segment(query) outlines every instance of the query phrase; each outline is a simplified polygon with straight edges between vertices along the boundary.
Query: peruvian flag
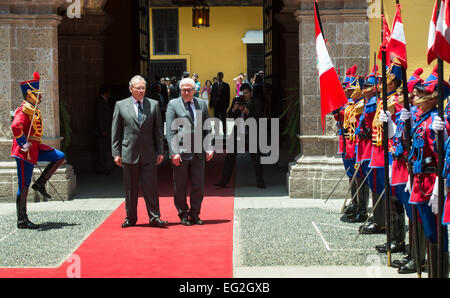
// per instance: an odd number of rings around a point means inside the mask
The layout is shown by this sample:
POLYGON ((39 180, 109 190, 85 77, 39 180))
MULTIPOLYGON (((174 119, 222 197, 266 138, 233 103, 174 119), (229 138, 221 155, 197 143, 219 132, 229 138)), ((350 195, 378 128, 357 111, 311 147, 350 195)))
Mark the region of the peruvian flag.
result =
POLYGON ((388 46, 388 52, 399 60, 402 66, 407 69, 406 41, 405 37, 404 28, 401 17, 401 9, 400 4, 396 4, 396 14, 395 16, 388 46))
POLYGON ((450 63, 450 28, 449 30, 450 24, 450 0, 445 0, 445 2, 441 0, 441 5, 439 15, 437 20, 436 29, 436 38, 434 48, 436 55, 443 60, 450 63))
POLYGON ((379 50, 378 59, 382 61, 382 56, 383 46, 384 48, 385 53, 386 51, 386 65, 390 65, 391 63, 391 54, 389 53, 389 49, 387 48, 389 44, 390 38, 391 33, 390 32, 389 26, 385 17, 383 13, 382 18, 383 35, 382 38, 383 38, 382 43, 379 50))
POLYGON ((430 21, 428 38, 427 57, 427 63, 431 65, 431 62, 437 58, 436 54, 434 50, 436 37, 436 33, 437 13, 437 5, 439 0, 436 0, 435 3, 431 20, 430 21))
POLYGON ((327 50, 321 28, 317 3, 317 0, 316 0, 314 8, 315 21, 316 43, 317 65, 318 63, 320 86, 321 112, 321 119, 323 134, 325 130, 325 116, 329 113, 345 105, 348 101, 331 60, 327 50))

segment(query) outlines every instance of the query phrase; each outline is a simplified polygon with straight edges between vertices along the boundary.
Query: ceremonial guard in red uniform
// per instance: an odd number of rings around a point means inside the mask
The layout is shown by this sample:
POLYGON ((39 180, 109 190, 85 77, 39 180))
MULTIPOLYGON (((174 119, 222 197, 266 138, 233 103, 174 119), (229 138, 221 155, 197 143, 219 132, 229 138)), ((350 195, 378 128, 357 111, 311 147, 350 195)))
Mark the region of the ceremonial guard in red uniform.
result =
MULTIPOLYGON (((371 191, 372 197, 372 206, 375 206, 380 194, 376 192, 373 183, 374 177, 373 175, 374 171, 369 166, 372 155, 372 129, 373 121, 377 107, 377 85, 379 81, 379 75, 377 72, 377 67, 374 68, 367 78, 363 85, 363 92, 365 104, 364 105, 364 110, 360 117, 359 125, 356 131, 359 137, 357 161, 361 163, 361 168, 366 180, 365 182, 371 191)), ((382 209, 380 210, 377 208, 369 220, 367 225, 361 227, 361 233, 366 234, 371 234, 379 232, 378 227, 384 227, 384 213, 382 209)))
POLYGON ((11 157, 15 159, 17 164, 18 183, 18 187, 16 203, 17 213, 17 227, 20 229, 35 229, 40 227, 28 220, 27 211, 27 197, 29 185, 30 185, 34 167, 38 161, 45 161, 50 162, 40 176, 33 185, 32 188, 48 198, 50 197, 45 188, 46 183, 57 169, 64 161, 65 156, 63 152, 42 144, 42 137, 44 132, 41 111, 37 108, 42 99, 42 94, 39 89, 39 74, 35 71, 33 80, 20 82, 20 86, 24 97, 23 103, 16 109, 11 127, 14 138, 11 153, 11 157))
POLYGON ((355 196, 357 189, 357 183, 351 183, 354 175, 355 175, 361 179, 362 175, 361 171, 355 172, 357 167, 356 164, 357 137, 355 135, 355 130, 359 120, 356 113, 356 106, 354 101, 351 96, 353 94, 356 87, 357 78, 356 73, 357 66, 353 65, 346 73, 346 76, 342 84, 345 93, 348 99, 348 103, 342 107, 333 112, 334 117, 337 122, 339 137, 339 149, 338 154, 342 155, 344 167, 350 183, 351 193, 354 198, 348 207, 346 208, 344 216, 340 217, 342 221, 348 221, 348 218, 352 218, 357 214, 358 208, 358 198, 359 196, 361 201, 365 195, 363 188, 359 194, 355 196))
MULTIPOLYGON (((395 248, 403 245, 398 241, 404 242, 406 230, 404 221, 405 211, 409 219, 410 227, 410 242, 408 255, 403 259, 394 261, 392 267, 399 268, 398 272, 402 274, 409 273, 415 273, 417 270, 414 251, 415 247, 412 235, 413 229, 412 230, 413 218, 411 205, 409 202, 410 192, 410 188, 408 166, 408 153, 405 149, 406 140, 405 137, 405 122, 413 115, 417 115, 417 107, 413 105, 412 99, 413 99, 412 93, 415 85, 419 85, 424 81, 419 77, 423 72, 423 68, 418 68, 409 79, 407 83, 408 93, 406 97, 410 104, 410 111, 405 110, 403 101, 405 97, 400 90, 393 99, 395 113, 392 117, 392 122, 388 117, 389 113, 383 115, 384 117, 383 121, 387 122, 392 125, 395 132, 392 138, 392 154, 393 158, 392 167, 390 173, 390 183, 392 192, 395 196, 391 202, 391 220, 393 228, 394 242, 391 247, 391 252, 396 252, 395 248), (400 224, 401 231, 397 232, 399 226, 396 223, 400 224)), ((420 257, 421 256, 425 257, 425 245, 422 224, 418 223, 420 257)), ((386 248, 377 246, 377 251, 385 252, 386 248)), ((420 260, 423 264, 424 259, 420 260)))
POLYGON ((369 189, 364 180, 367 170, 358 158, 362 146, 361 144, 359 130, 361 119, 361 115, 363 114, 365 105, 362 87, 365 82, 364 78, 356 75, 350 78, 350 82, 345 91, 351 92, 350 97, 352 104, 349 104, 346 110, 346 114, 344 120, 344 127, 348 129, 346 131, 353 146, 355 161, 354 167, 356 172, 353 174, 356 175, 354 186, 357 190, 356 195, 352 193, 353 200, 349 207, 346 208, 345 215, 340 219, 345 222, 363 222, 368 218, 367 209, 368 205, 369 189))
MULTIPOLYGON (((437 213, 437 195, 434 191, 437 174, 438 155, 436 151, 437 131, 445 129, 444 122, 437 116, 438 112, 436 107, 438 94, 437 91, 437 73, 434 71, 423 84, 415 86, 414 95, 414 103, 421 110, 413 119, 413 127, 412 148, 409 157, 413 164, 414 181, 410 198, 410 203, 415 205, 419 212, 424 231, 428 243, 427 256, 429 271, 429 277, 437 277, 437 244, 438 240, 437 235, 438 222, 437 213)), ((445 250, 448 251, 448 235, 445 235, 445 250)), ((445 133, 448 136, 448 126, 445 133)), ((444 258, 448 258, 448 254, 444 258)))

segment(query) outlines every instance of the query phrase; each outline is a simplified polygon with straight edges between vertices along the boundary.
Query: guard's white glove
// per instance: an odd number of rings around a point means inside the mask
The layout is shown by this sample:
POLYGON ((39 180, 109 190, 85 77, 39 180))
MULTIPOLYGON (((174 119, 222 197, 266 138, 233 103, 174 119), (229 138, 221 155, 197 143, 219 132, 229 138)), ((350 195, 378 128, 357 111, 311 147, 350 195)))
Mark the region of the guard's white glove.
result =
POLYGON ((30 147, 30 143, 26 142, 21 148, 23 152, 27 152, 28 151, 30 147))
POLYGON ((435 133, 439 133, 437 132, 440 131, 444 130, 445 126, 445 123, 439 116, 435 116, 432 123, 432 128, 435 133))
POLYGON ((408 175, 408 180, 405 187, 404 192, 411 193, 411 187, 410 178, 408 175))
POLYGON ((435 116, 432 123, 432 127, 433 131, 437 134, 438 132, 443 130, 444 132, 444 143, 445 143, 448 137, 447 130, 444 128, 446 127, 447 115, 444 115, 444 122, 439 116, 435 116))
POLYGON ((401 120, 404 122, 409 119, 411 118, 411 112, 404 108, 401 110, 400 119, 401 120))
POLYGON ((430 206, 433 213, 437 215, 439 213, 438 194, 438 182, 439 180, 437 176, 436 179, 433 190, 432 194, 428 203, 428 206, 430 206))
POLYGON ((380 111, 379 120, 388 124, 388 137, 389 139, 393 137, 395 133, 396 127, 397 126, 393 123, 390 112, 382 110, 380 111))
POLYGON ((380 121, 385 122, 392 122, 391 115, 389 111, 387 111, 381 110, 380 112, 379 119, 380 121))

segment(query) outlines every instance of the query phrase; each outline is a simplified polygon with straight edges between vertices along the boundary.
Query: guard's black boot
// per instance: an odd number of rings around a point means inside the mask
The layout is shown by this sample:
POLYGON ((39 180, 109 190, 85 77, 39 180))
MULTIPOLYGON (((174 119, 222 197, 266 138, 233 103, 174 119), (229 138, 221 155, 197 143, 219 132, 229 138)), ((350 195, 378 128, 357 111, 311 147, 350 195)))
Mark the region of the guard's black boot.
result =
POLYGON ((55 162, 50 162, 44 170, 40 176, 32 186, 32 188, 40 193, 45 197, 50 199, 51 197, 46 190, 45 187, 46 182, 48 181, 61 164, 65 161, 63 157, 55 162))
POLYGON ((395 268, 399 268, 398 269, 407 264, 412 259, 411 255, 407 255, 405 258, 397 260, 394 260, 391 265, 391 267, 395 268))
POLYGON ((438 273, 438 244, 429 242, 429 248, 428 253, 429 251, 428 260, 429 268, 428 277, 431 278, 439 278, 438 273))
MULTIPOLYGON (((409 274, 416 273, 417 271, 416 262, 414 258, 411 258, 409 262, 399 268, 397 272, 400 274, 409 274)), ((423 273, 425 270, 425 265, 421 265, 422 271, 423 273)))
MULTIPOLYGON (((404 241, 393 241, 392 243, 391 241, 391 245, 390 249, 391 253, 397 253, 401 252, 402 253, 406 252, 405 243, 404 241)), ((378 253, 387 253, 387 243, 384 244, 375 246, 376 249, 378 253)))
POLYGON ((28 219, 27 212, 27 201, 28 187, 26 187, 21 190, 20 195, 17 196, 16 200, 17 222, 17 228, 20 229, 36 229, 40 226, 33 223, 28 219))

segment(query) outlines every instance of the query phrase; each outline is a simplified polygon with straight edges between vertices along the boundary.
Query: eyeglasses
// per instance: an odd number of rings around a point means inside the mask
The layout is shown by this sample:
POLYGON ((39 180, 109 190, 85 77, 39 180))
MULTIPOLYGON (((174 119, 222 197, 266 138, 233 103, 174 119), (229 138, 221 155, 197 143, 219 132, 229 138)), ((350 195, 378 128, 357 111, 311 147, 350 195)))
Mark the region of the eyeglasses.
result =
POLYGON ((181 91, 186 93, 189 92, 190 92, 194 90, 193 88, 188 88, 190 89, 181 89, 181 91))
POLYGON ((138 88, 134 87, 132 88, 138 91, 145 91, 146 89, 146 87, 140 87, 138 88))

